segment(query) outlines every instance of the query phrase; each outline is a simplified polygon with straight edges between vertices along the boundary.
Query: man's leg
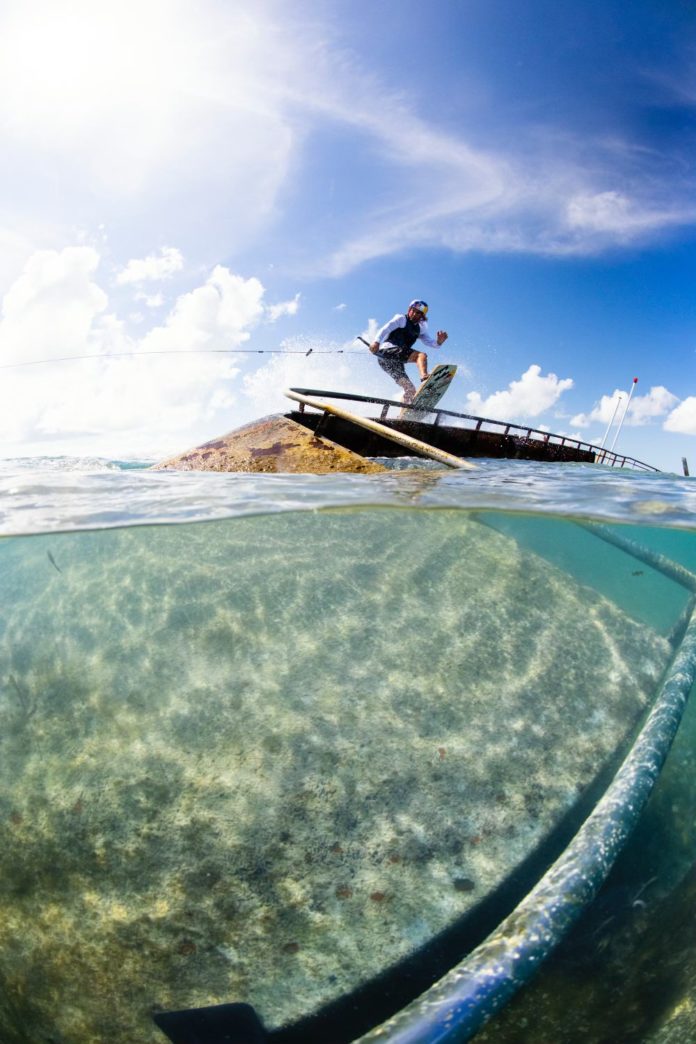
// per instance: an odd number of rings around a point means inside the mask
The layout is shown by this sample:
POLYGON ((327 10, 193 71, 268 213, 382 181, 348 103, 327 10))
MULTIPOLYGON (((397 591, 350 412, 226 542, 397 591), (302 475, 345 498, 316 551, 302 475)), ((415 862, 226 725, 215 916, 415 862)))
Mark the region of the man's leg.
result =
POLYGON ((413 384, 406 374, 403 361, 389 357, 378 355, 377 360, 380 367, 401 387, 403 392, 402 401, 406 403, 411 402, 415 394, 415 388, 413 384))
POLYGON ((403 390, 402 402, 406 403, 410 403, 414 397, 416 389, 410 379, 404 374, 404 376, 397 379, 397 383, 403 390))
POLYGON ((414 362, 417 364, 421 381, 425 380, 428 376, 427 365, 428 362, 426 353, 418 351, 412 351, 409 357, 408 362, 414 362))

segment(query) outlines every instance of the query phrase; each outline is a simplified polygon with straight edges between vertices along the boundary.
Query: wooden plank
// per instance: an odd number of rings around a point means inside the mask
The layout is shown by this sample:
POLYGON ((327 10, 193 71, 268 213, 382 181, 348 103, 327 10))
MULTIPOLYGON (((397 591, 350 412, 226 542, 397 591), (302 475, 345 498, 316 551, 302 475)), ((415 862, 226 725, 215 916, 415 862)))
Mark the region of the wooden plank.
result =
POLYGON ((437 461, 455 469, 475 469, 476 465, 437 448, 403 433, 396 431, 376 421, 355 414, 329 403, 314 399, 288 388, 284 393, 288 398, 331 414, 377 434, 410 450, 416 455, 426 457, 437 461))

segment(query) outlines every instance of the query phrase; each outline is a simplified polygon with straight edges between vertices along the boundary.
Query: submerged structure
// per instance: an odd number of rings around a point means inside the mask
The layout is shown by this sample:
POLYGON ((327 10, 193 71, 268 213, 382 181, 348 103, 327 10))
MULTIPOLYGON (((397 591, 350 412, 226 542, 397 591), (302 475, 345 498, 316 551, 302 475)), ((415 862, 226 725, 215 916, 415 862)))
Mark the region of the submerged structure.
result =
POLYGON ((285 415, 270 416, 155 465, 157 469, 326 473, 332 471, 365 472, 379 469, 370 458, 409 456, 430 457, 451 467, 466 466, 469 457, 504 458, 554 462, 584 462, 656 472, 656 468, 637 460, 576 439, 524 426, 435 408, 406 410, 400 401, 315 389, 291 388, 285 394, 300 405, 285 415), (367 419, 359 410, 380 405, 379 418, 367 419), (350 403, 350 411, 338 407, 336 403, 350 403))

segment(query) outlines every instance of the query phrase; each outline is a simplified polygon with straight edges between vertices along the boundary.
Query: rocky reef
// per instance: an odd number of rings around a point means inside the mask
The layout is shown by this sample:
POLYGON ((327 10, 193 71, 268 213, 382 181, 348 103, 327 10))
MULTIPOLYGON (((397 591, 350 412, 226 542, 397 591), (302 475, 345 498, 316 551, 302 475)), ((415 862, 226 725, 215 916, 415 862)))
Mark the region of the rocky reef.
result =
POLYGON ((381 466, 325 438, 315 435, 313 431, 282 415, 274 415, 251 423, 221 437, 154 465, 155 469, 223 471, 228 472, 272 472, 291 473, 296 472, 320 474, 335 472, 374 473, 386 470, 381 466))

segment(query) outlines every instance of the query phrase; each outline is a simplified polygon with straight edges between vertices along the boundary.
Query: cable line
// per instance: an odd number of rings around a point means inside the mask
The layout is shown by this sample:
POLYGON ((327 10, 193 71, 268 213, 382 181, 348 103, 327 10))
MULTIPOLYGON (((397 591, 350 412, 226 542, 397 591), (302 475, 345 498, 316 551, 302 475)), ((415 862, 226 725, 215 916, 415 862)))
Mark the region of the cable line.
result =
POLYGON ((300 350, 268 349, 216 349, 168 350, 79 355, 27 361, 8 364, 0 364, 0 369, 14 368, 63 362, 97 359, 105 360, 122 357, 137 357, 155 355, 190 354, 295 354, 306 356, 324 354, 363 354, 349 349, 320 349, 316 350, 311 348, 307 351, 300 350))

